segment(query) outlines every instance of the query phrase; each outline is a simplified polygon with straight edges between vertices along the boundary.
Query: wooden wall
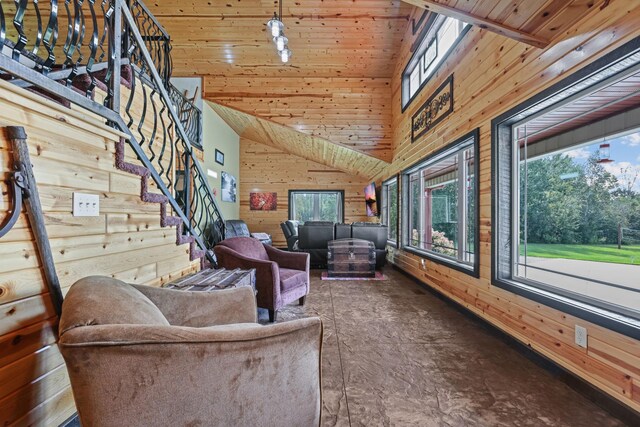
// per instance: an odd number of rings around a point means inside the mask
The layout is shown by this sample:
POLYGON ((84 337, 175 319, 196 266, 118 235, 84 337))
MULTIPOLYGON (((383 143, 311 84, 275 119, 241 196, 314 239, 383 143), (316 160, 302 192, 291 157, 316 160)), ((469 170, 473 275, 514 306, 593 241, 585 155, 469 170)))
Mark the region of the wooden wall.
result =
POLYGON ((354 176, 282 151, 276 148, 241 138, 240 144, 241 176, 239 192, 240 202, 240 216, 247 224, 251 232, 265 232, 272 235, 274 247, 287 247, 280 223, 288 219, 288 190, 299 189, 345 190, 345 222, 370 221, 365 212, 364 188, 370 181, 360 177, 354 176), (250 211, 249 206, 249 192, 278 192, 278 207, 276 211, 250 211))
MULTIPOLYGON (((140 178, 117 170, 114 165, 115 142, 120 136, 90 116, 49 102, 0 80, 0 126, 19 125, 26 129, 31 157, 41 199, 57 272, 65 293, 76 280, 89 275, 106 275, 130 282, 158 285, 169 279, 199 269, 199 262, 189 262, 188 245, 176 246, 175 228, 160 228, 160 205, 140 202, 140 178), (73 191, 81 191, 100 195, 100 215, 96 217, 73 217, 71 213, 73 191)), ((67 373, 56 344, 56 319, 46 288, 29 226, 23 213, 15 228, 0 240, 0 425, 57 425, 73 414, 75 410, 67 373)), ((5 131, 0 128, 0 161, 3 181, 7 178, 11 160, 5 131)), ((0 219, 4 217, 10 206, 6 189, 3 183, 0 201, 0 219)))
POLYGON ((255 77, 206 77, 204 85, 207 99, 289 127, 303 133, 322 138, 386 161, 390 161, 392 156, 391 137, 391 105, 390 78, 306 78, 292 77, 280 79, 255 77))
MULTIPOLYGON (((391 251, 390 258, 394 264, 467 308, 494 325, 630 407, 640 411, 640 342, 495 287, 491 285, 491 148, 490 123, 491 119, 640 34, 637 24, 640 19, 639 2, 613 1, 609 2, 581 2, 570 13, 577 20, 546 49, 538 49, 474 27, 465 37, 452 54, 405 112, 401 113, 400 74, 411 54, 409 49, 414 39, 409 31, 403 43, 392 86, 393 129, 395 150, 393 163, 377 176, 377 180, 386 179, 411 164, 475 128, 480 127, 480 279, 475 278, 433 262, 427 262, 424 269, 418 257, 402 250, 391 251), (415 143, 410 140, 411 116, 450 73, 454 73, 454 113, 415 143), (574 345, 574 328, 576 324, 587 327, 589 336, 589 349, 584 349, 574 345)), ((549 35, 549 22, 539 31, 549 35)))

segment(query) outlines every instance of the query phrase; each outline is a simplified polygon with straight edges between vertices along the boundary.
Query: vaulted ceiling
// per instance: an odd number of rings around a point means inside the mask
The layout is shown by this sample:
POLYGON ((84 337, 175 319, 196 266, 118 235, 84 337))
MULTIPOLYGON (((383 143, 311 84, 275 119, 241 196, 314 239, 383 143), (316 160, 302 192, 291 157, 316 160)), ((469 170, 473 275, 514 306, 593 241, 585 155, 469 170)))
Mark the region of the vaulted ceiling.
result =
POLYGON ((536 47, 544 47, 598 1, 594 0, 325 0, 283 0, 283 19, 293 56, 289 64, 281 63, 267 35, 265 24, 277 9, 278 0, 190 0, 159 0, 148 6, 172 36, 174 76, 203 76, 205 98, 223 107, 216 111, 244 137, 275 141, 282 136, 280 124, 299 134, 294 138, 287 132, 289 141, 298 141, 307 158, 327 165, 327 149, 322 144, 337 144, 344 156, 333 157, 331 166, 346 172, 353 170, 354 159, 361 158, 361 164, 380 165, 391 161, 393 154, 392 140, 391 83, 403 38, 411 35, 412 18, 422 15, 417 7, 459 18, 482 28, 536 47), (239 121, 249 126, 238 126, 239 121))
MULTIPOLYGON (((376 163, 376 159, 390 161, 392 156, 391 137, 391 79, 398 52, 413 6, 397 0, 312 0, 283 2, 283 19, 293 56, 288 65, 281 63, 265 30, 265 23, 277 9, 278 1, 251 0, 219 1, 194 0, 187 2, 176 0, 162 0, 148 6, 172 36, 174 76, 203 75, 205 99, 236 110, 235 117, 244 114, 289 127, 311 146, 317 146, 317 139, 323 139, 353 152, 353 157, 362 157, 364 163, 376 163)), ((341 170, 352 169, 352 163, 331 165, 341 170)), ((319 153, 315 159, 323 163, 325 157, 319 153)), ((246 121, 258 123, 247 116, 246 121)))

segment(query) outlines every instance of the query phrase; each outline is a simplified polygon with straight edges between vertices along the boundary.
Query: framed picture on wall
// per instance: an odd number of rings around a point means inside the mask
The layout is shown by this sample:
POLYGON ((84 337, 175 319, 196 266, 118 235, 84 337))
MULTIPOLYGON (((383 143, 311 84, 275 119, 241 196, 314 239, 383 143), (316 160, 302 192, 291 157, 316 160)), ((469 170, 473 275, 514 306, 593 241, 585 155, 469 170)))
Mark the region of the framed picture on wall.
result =
POLYGON ((221 165, 224 165, 224 153, 217 149, 215 149, 215 162, 221 165))
POLYGON ((232 175, 228 173, 223 171, 221 174, 221 197, 222 201, 227 202, 236 202, 236 178, 232 175))

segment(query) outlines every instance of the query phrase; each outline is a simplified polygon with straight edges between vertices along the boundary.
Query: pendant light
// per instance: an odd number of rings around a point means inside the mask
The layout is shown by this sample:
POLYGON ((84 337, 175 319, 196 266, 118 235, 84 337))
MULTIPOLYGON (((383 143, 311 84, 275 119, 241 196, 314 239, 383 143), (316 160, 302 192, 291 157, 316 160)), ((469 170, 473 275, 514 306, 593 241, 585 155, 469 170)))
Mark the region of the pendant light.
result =
POLYGON ((276 50, 282 62, 287 63, 291 57, 292 53, 288 46, 288 39, 284 34, 284 29, 285 27, 282 21, 282 0, 279 0, 279 13, 274 12, 273 18, 268 21, 266 25, 267 26, 267 30, 270 34, 273 42, 276 48, 276 50))

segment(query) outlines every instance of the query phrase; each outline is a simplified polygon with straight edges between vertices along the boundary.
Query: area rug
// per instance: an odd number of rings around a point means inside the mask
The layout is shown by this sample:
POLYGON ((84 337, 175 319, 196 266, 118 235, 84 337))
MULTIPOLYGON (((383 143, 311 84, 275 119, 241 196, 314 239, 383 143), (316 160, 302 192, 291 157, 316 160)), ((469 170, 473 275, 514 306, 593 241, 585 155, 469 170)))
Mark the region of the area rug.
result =
POLYGON ((325 271, 321 273, 321 280, 333 280, 352 281, 356 280, 361 281, 369 280, 374 281, 386 280, 386 276, 381 272, 376 272, 374 278, 368 277, 352 277, 348 278, 344 277, 329 277, 327 272, 325 271))

